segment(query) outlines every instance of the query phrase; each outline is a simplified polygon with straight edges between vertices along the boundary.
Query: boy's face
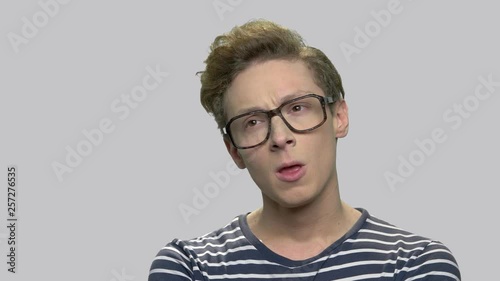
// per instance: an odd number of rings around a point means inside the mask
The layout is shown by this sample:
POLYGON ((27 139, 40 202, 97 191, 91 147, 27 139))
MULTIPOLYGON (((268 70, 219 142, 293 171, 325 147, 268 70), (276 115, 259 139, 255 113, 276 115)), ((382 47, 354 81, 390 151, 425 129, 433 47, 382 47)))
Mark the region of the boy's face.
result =
MULTIPOLYGON (((345 101, 337 101, 334 105, 334 114, 326 107, 327 120, 322 126, 310 132, 304 133, 295 133, 288 128, 279 116, 271 118, 271 132, 268 140, 260 146, 248 149, 236 149, 226 138, 224 141, 231 156, 239 168, 247 168, 252 178, 262 191, 263 195, 280 206, 290 208, 302 206, 318 198, 327 187, 331 188, 336 182, 336 138, 344 137, 348 130, 348 113, 345 101)), ((314 80, 312 71, 301 61, 270 60, 252 65, 238 75, 234 80, 226 93, 224 104, 228 119, 245 112, 250 108, 256 108, 267 110, 276 108, 287 100, 310 93, 325 96, 321 88, 317 86, 314 80)))

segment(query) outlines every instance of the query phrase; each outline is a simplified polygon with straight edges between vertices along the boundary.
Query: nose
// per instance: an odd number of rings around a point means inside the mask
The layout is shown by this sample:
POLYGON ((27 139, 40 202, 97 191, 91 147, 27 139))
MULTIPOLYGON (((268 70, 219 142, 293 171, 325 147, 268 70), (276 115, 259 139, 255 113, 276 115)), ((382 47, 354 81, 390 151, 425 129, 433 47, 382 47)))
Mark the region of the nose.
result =
POLYGON ((294 134, 287 126, 281 116, 277 115, 276 114, 275 118, 271 118, 271 123, 270 142, 272 149, 283 149, 288 145, 295 146, 296 140, 294 134))

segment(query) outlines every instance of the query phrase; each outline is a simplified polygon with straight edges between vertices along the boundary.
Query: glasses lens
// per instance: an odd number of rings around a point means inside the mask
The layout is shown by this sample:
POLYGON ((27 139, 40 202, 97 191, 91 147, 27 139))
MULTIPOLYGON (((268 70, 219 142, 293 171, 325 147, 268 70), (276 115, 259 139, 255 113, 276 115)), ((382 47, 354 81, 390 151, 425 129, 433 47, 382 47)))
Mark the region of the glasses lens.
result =
POLYGON ((247 147, 256 145, 265 140, 268 131, 269 121, 266 113, 260 113, 254 113, 242 116, 234 120, 230 125, 231 136, 235 144, 240 147, 247 147))
POLYGON ((308 130, 315 127, 319 125, 323 122, 325 116, 321 102, 318 98, 314 97, 304 97, 304 98, 293 101, 284 105, 281 110, 282 115, 292 128, 293 127, 296 131, 303 131, 308 130))

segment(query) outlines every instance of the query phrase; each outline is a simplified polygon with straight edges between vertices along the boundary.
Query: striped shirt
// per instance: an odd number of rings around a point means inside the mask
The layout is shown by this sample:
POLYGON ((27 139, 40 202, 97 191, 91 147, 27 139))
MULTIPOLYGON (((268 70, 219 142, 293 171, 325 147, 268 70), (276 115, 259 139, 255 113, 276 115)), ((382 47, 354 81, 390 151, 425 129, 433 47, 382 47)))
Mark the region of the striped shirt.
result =
POLYGON ((365 209, 359 209, 363 213, 352 228, 342 237, 316 256, 305 260, 290 260, 271 251, 251 232, 246 220, 246 214, 239 215, 223 228, 191 240, 183 240, 175 239, 162 248, 152 263, 148 281, 197 280, 289 280, 297 281, 350 280, 437 280, 441 281, 460 280, 460 272, 456 261, 449 249, 440 242, 416 235, 396 227, 372 216, 365 209))

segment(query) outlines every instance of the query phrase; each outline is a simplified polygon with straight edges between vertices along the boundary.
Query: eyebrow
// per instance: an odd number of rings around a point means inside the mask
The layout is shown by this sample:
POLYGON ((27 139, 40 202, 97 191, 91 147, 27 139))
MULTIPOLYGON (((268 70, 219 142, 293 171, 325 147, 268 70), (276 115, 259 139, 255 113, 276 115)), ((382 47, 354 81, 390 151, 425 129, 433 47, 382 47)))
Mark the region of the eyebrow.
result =
MULTIPOLYGON (((282 97, 278 100, 279 104, 278 106, 279 106, 287 101, 288 101, 297 97, 311 93, 310 91, 304 91, 300 90, 286 95, 282 97)), ((235 116, 248 113, 254 111, 260 110, 264 110, 266 111, 269 109, 265 109, 259 106, 253 106, 251 107, 247 107, 240 109, 236 111, 235 116)))

